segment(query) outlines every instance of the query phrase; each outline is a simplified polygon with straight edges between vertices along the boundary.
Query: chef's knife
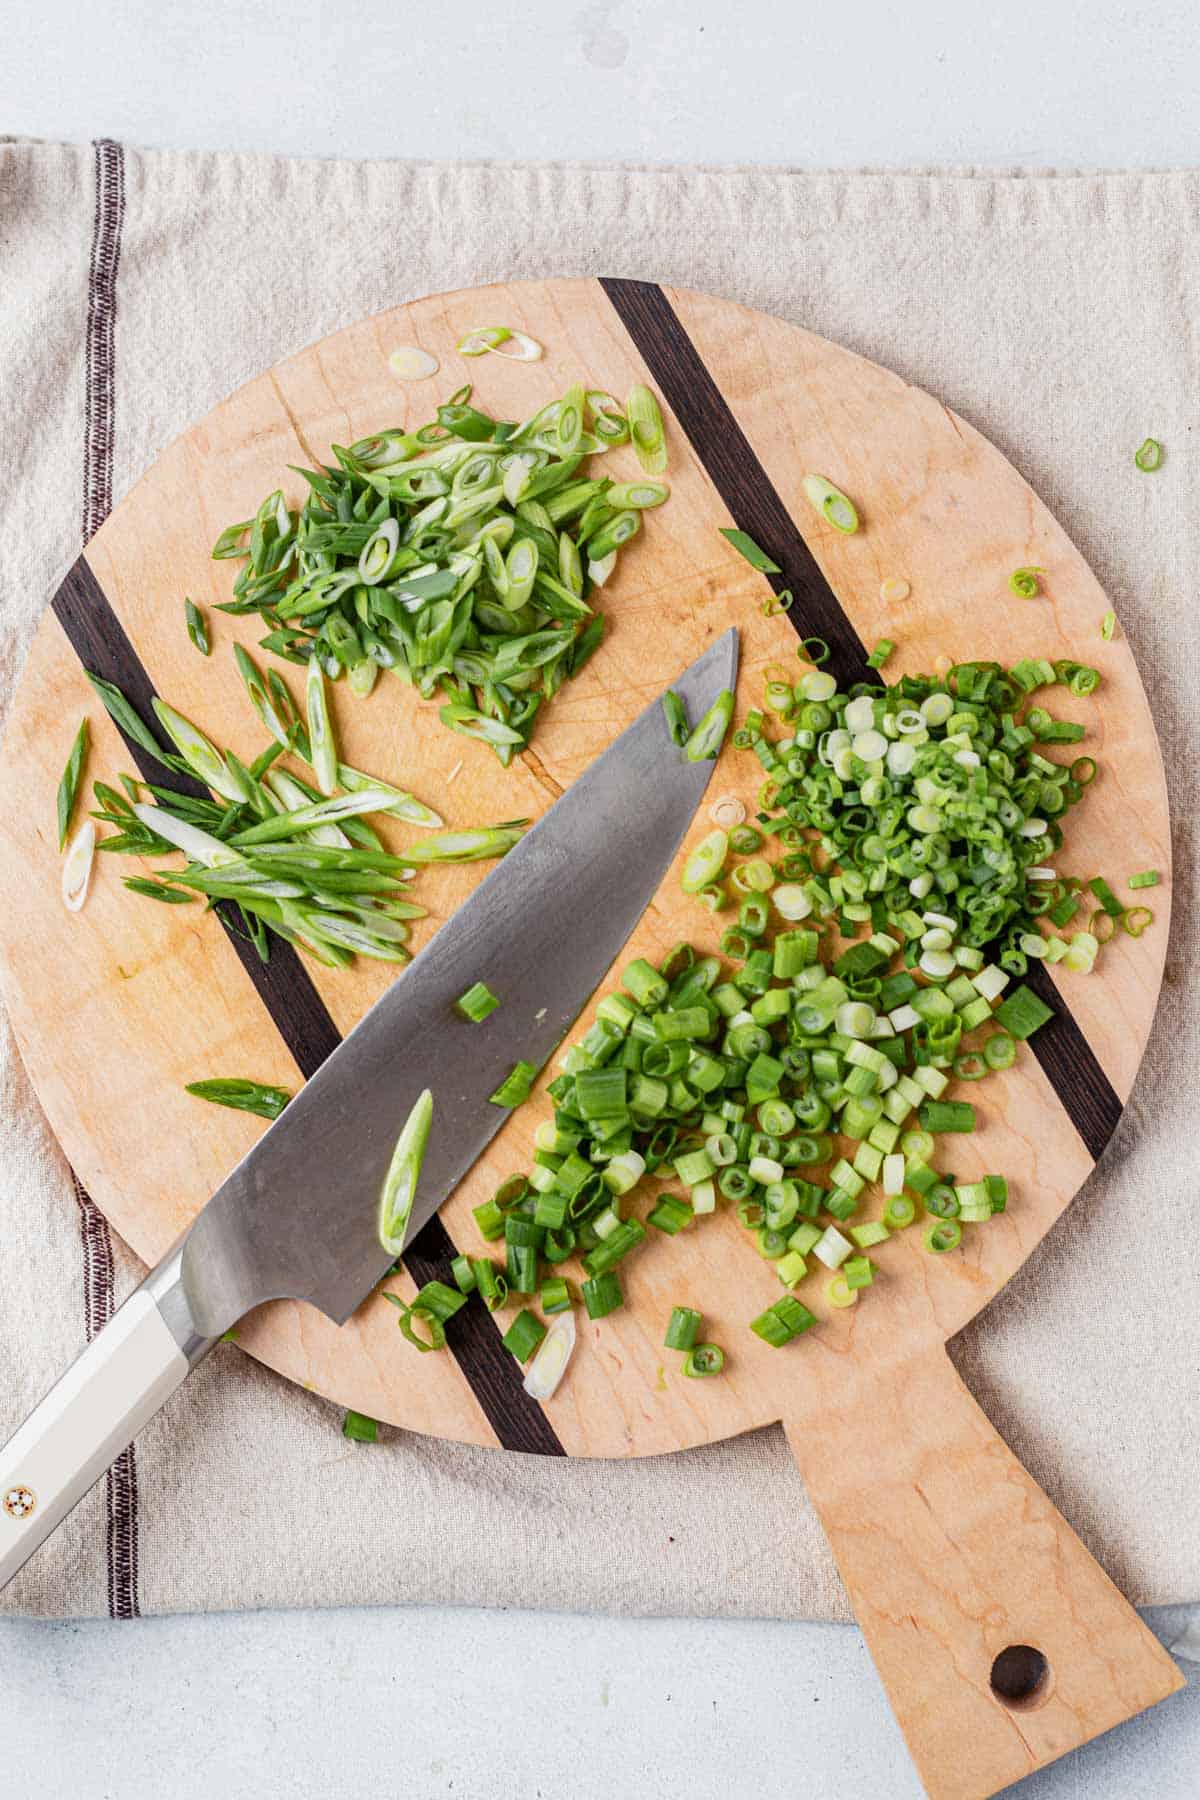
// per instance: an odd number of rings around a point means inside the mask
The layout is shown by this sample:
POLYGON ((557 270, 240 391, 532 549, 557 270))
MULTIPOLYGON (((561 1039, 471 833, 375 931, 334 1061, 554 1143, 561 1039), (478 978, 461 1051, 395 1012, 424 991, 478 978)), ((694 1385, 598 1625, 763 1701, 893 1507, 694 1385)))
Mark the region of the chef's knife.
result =
MULTIPOLYGON (((0 1452, 0 1589, 6 1584, 226 1330, 257 1304, 279 1296, 305 1300, 342 1325, 394 1261, 378 1238, 378 1199, 399 1130, 422 1088, 434 1091, 434 1120, 408 1233, 410 1239, 450 1193, 509 1115, 487 1098, 519 1059, 541 1066, 548 1059, 640 920, 684 837, 715 765, 689 762, 672 741, 659 698, 598 758, 472 894, 307 1084, 202 1210, 188 1231, 85 1350, 0 1452), (453 1003, 475 980, 485 980, 502 1003, 481 1027, 458 1014, 453 1003)), ((731 629, 674 684, 693 721, 736 679, 738 634, 731 629)))

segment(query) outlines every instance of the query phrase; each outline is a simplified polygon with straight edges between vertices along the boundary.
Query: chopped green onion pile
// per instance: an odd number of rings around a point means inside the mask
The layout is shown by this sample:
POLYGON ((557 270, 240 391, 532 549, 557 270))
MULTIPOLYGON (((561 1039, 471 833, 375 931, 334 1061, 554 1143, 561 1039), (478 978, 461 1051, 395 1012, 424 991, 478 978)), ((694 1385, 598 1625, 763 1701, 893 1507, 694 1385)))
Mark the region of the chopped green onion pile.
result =
MULTIPOLYGON (((593 1026, 565 1052, 548 1092, 556 1111, 537 1128, 533 1167, 508 1179, 475 1213, 483 1237, 504 1240, 507 1296, 557 1311, 571 1302, 566 1283, 542 1270, 579 1258, 583 1304, 593 1320, 624 1304, 620 1264, 730 1203, 787 1290, 786 1301, 750 1323, 758 1336, 781 1345, 816 1320, 791 1294, 818 1263, 834 1280, 826 1285, 831 1305, 850 1305, 874 1277, 868 1251, 919 1218, 980 1224, 1007 1205, 1007 1184, 1000 1175, 959 1182, 935 1171, 936 1134, 973 1131, 975 1107, 945 1094, 952 1079, 1010 1065, 1023 1038, 1047 1015, 1036 995, 1019 987, 998 1012, 1008 1025, 967 1050, 966 1037, 993 1023, 993 1004, 1010 981, 1004 971, 969 954, 950 979, 921 982, 900 965, 903 939, 878 931, 834 954, 817 929, 783 922, 771 939, 759 939, 733 965, 680 944, 660 970, 640 958, 625 969, 622 989, 601 999, 593 1026), (641 1217, 632 1209, 648 1178, 674 1184, 652 1195, 641 1217), (867 1217, 871 1185, 880 1187, 879 1217, 867 1217)), ((694 1379, 723 1368, 724 1351, 698 1341, 702 1318, 693 1308, 676 1307, 667 1326, 666 1345, 685 1353, 684 1374, 694 1379)), ((522 1362, 538 1346, 540 1322, 528 1303, 504 1339, 522 1362)))
MULTIPOLYGON (((158 699, 154 711, 176 750, 165 752, 118 689, 92 676, 93 685, 116 722, 167 769, 200 779, 210 790, 210 798, 180 794, 172 788, 121 776, 124 792, 97 781, 92 818, 117 828, 95 845, 104 852, 152 857, 183 851, 185 867, 125 881, 133 892, 171 905, 196 897, 233 904, 236 924, 266 962, 272 934, 304 950, 329 967, 345 967, 358 955, 389 962, 407 961, 411 921, 425 916, 425 908, 407 898, 407 884, 421 865, 499 858, 519 840, 525 822, 447 831, 440 816, 410 794, 339 761, 324 677, 317 657, 308 666, 307 723, 302 723, 286 685, 276 670, 265 677, 240 645, 235 659, 251 702, 272 740, 251 766, 213 744, 191 721, 158 699), (370 814, 434 831, 397 854, 389 853, 366 818, 370 814), (311 781, 280 765, 285 750, 309 765, 311 781)), ((81 758, 78 738, 63 784, 81 758)))
MULTIPOLYGON (((867 928, 897 932, 905 964, 938 982, 982 964, 985 946, 1006 973, 1024 974, 1032 957, 1088 967, 1095 955, 1089 932, 1077 931, 1070 942, 1056 935, 1076 913, 1084 883, 1058 875, 1052 863, 1063 842, 1062 821, 1096 773, 1094 759, 1078 755, 1068 764, 1052 758, 1053 747, 1078 744, 1085 726, 1055 717, 1033 698, 1040 688, 1057 685, 1076 697, 1094 692, 1100 676, 1083 664, 1029 657, 1006 670, 994 663, 958 663, 943 676, 905 675, 889 686, 866 686, 841 693, 833 676, 817 667, 791 681, 782 669, 768 671, 765 709, 750 712, 733 743, 754 753, 763 769, 758 826, 773 836, 782 856, 769 870, 768 893, 777 881, 779 905, 788 919, 837 920, 844 938, 867 928), (1040 935, 1041 918, 1056 928, 1053 936, 1040 935)), ((750 896, 722 946, 738 955, 761 931, 762 898, 750 896)))
MULTIPOLYGON (((213 548, 215 559, 243 558, 228 613, 260 613, 268 627, 262 647, 303 665, 316 655, 326 676, 367 694, 381 667, 414 684, 425 698, 441 697, 441 719, 450 729, 488 744, 505 765, 530 739, 538 710, 595 650, 604 629, 588 600, 611 574, 621 547, 639 532, 644 513, 666 501, 670 490, 660 481, 617 482, 585 472, 586 459, 630 439, 645 470, 657 476, 666 468, 666 443, 658 403, 645 387, 632 390, 625 415, 610 395, 577 387, 522 422, 498 421, 472 405, 469 384, 438 408, 436 419, 414 430, 387 429, 347 448, 333 446, 334 464, 300 471, 311 491, 299 511, 289 509, 281 489, 268 494, 252 519, 226 528, 213 548)), ((489 327, 467 335, 462 354, 505 353, 529 340, 506 327, 489 327)))
MULTIPOLYGON (((547 1092, 556 1110, 537 1129, 534 1162, 475 1211, 482 1237, 506 1245, 503 1276, 487 1257, 468 1266, 527 1305, 505 1342, 523 1359, 536 1345, 536 1299, 547 1316, 570 1305, 570 1287, 542 1270, 578 1258, 585 1312, 599 1320, 624 1304, 621 1264, 730 1204, 786 1291, 749 1325, 761 1340, 779 1347, 817 1324, 819 1314, 793 1291, 818 1271, 829 1307, 851 1307, 876 1278, 870 1252, 918 1221, 929 1254, 946 1254, 1008 1205, 1008 1181, 998 1173, 963 1179, 938 1167, 978 1121, 975 1104, 947 1090, 1007 1068, 1052 1011, 1029 986, 1009 984, 1036 959, 1089 968, 1099 948, 1094 931, 1058 938, 1088 891, 1111 928, 1117 917, 1134 936, 1148 924, 1102 880, 1062 881, 1044 861, 1062 845, 1061 819, 1097 771, 1090 757, 1060 765, 1045 752, 1084 734, 1032 702, 1038 689, 1057 683, 1078 697, 1093 692, 1099 677, 1084 665, 1028 658, 1008 669, 982 662, 841 693, 833 676, 814 667, 792 684, 783 670, 767 670, 767 705, 783 735, 752 711, 733 741, 758 757, 765 775, 756 822, 717 827, 684 860, 682 886, 703 902, 741 896, 737 922, 723 933, 720 957, 679 945, 660 970, 640 958, 625 969, 622 990, 603 997, 591 1028, 565 1052, 547 1092), (648 1179, 673 1183, 637 1205, 648 1179)), ((666 1331, 692 1379, 720 1371, 725 1353, 699 1341, 700 1314, 677 1306, 666 1331)), ((524 1064, 503 1102, 526 1097, 535 1072, 524 1064)), ((1144 870, 1129 886, 1153 886, 1157 872, 1144 870)))

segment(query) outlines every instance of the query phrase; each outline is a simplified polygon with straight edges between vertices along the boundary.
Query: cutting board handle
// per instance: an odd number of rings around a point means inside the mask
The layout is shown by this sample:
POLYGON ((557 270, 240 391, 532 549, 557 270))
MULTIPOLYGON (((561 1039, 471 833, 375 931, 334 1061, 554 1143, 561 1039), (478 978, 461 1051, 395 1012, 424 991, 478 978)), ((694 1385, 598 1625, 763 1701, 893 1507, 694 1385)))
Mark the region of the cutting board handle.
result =
POLYGON ((844 1400, 784 1426, 867 1642, 928 1795, 934 1800, 982 1800, 1184 1686, 1177 1667, 1002 1440, 971 1397, 940 1344, 888 1360, 843 1358, 844 1400))
POLYGON ((186 1377, 192 1365, 145 1284, 134 1293, 68 1369, 0 1452, 0 1590, 4 1587, 186 1377))

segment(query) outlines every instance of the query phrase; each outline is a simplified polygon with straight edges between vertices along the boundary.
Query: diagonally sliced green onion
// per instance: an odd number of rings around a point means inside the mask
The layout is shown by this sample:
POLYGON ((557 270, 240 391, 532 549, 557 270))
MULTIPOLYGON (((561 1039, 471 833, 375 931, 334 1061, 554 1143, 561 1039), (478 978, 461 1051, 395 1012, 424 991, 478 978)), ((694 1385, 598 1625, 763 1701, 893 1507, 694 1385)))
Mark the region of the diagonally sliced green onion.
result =
POLYGON ((186 1084, 185 1092, 215 1104, 250 1113, 271 1121, 277 1119, 292 1097, 284 1088, 241 1078, 215 1078, 186 1084))
POLYGON ((132 892, 168 904, 177 904, 192 903, 196 897, 179 889, 153 880, 136 877, 123 879, 123 885, 132 892))
POLYGON ((663 419, 657 400, 649 388, 639 384, 630 389, 626 410, 632 442, 640 463, 647 474, 658 475, 665 471, 668 460, 663 419))
POLYGON ((337 781, 338 764, 337 749, 329 713, 324 674, 319 656, 312 655, 307 667, 306 701, 308 730, 311 749, 311 760, 318 787, 327 797, 333 794, 337 781))
POLYGON ((210 643, 207 626, 204 616, 196 604, 189 599, 185 599, 184 607, 185 613, 185 623, 189 638, 197 650, 206 657, 210 654, 210 643))
POLYGON ((293 734, 291 722, 280 714, 261 673, 254 661, 240 644, 234 644, 235 662, 256 712, 272 738, 285 750, 292 748, 293 734))
POLYGON ((433 1095, 427 1088, 422 1092, 413 1106, 396 1143, 381 1195, 379 1215, 379 1237, 385 1251, 394 1256, 401 1254, 428 1140, 433 1114, 433 1095))
POLYGON ((714 759, 718 756, 733 715, 734 705, 734 696, 731 690, 725 689, 720 693, 695 727, 685 746, 685 754, 688 760, 695 762, 714 759))
POLYGON ((720 533, 743 557, 756 570, 768 574, 781 573, 780 565, 770 558, 748 534, 736 528, 720 528, 720 533))
POLYGON ((403 850, 403 862, 411 864, 421 864, 445 862, 460 863, 503 857, 523 836, 525 820, 501 826, 448 831, 428 838, 403 850))
POLYGON ((460 339, 456 345, 457 352, 463 356, 472 357, 482 356, 489 351, 497 348, 511 337, 511 333, 507 327, 480 327, 469 332, 460 339))
POLYGON ((853 503, 844 493, 822 476, 811 474, 804 478, 803 487, 810 504, 831 524, 839 531, 846 535, 854 534, 859 528, 859 515, 853 503))
MULTIPOLYGON (((546 1299, 546 1290, 551 1284, 545 1283, 542 1290, 544 1310, 556 1312, 529 1366, 523 1383, 524 1391, 537 1401, 545 1401, 552 1398, 565 1372, 576 1345, 577 1330, 568 1292, 564 1310, 557 1304, 552 1308, 546 1299)), ((566 1291, 566 1282, 559 1282, 558 1286, 566 1291)))
POLYGON ((214 791, 226 799, 239 804, 251 800, 252 790, 244 775, 235 770, 201 731, 190 721, 156 696, 153 702, 154 712, 183 759, 194 773, 214 791))
POLYGON ((245 859, 226 843, 186 819, 178 817, 163 805, 153 807, 139 803, 131 809, 134 816, 149 830, 187 854, 194 861, 212 870, 245 868, 245 859))
POLYGON ((88 746, 89 734, 88 720, 85 716, 79 725, 57 792, 58 847, 61 852, 66 842, 88 746))
POLYGON ((76 912, 82 909, 87 896, 93 867, 97 838, 95 823, 90 818, 83 821, 68 842, 62 864, 60 886, 63 902, 68 911, 76 912))
POLYGON ((171 767, 161 744, 155 739, 144 722, 120 689, 89 671, 85 671, 89 680, 111 717, 127 738, 167 767, 171 767))
POLYGON ((500 1006, 500 1002, 483 981, 477 981, 456 1001, 456 1009, 474 1023, 481 1023, 500 1006))
POLYGON ((710 833, 697 844, 686 859, 681 878, 681 886, 684 893, 695 894, 719 878, 726 862, 729 842, 727 833, 718 828, 710 833))

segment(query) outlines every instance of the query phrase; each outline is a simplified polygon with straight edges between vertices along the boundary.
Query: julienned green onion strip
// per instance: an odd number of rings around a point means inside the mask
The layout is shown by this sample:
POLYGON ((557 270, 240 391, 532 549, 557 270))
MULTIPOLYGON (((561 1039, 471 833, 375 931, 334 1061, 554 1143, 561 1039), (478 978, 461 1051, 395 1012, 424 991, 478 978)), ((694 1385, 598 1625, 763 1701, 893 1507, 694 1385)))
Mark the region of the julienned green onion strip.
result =
POLYGON ((1159 469, 1163 460, 1163 447, 1160 442, 1148 436, 1135 453, 1134 460, 1137 467, 1147 473, 1159 469))
POLYGON ((499 1007, 500 1001, 483 982, 475 982, 456 1002, 457 1009, 467 1018, 476 1023, 480 1023, 499 1007))
POLYGON ((186 1092, 201 1099, 233 1109, 247 1112, 271 1121, 279 1117, 291 1098, 290 1094, 283 1088, 241 1078, 215 1078, 186 1084, 186 1092))
MULTIPOLYGON (((519 422, 494 419, 462 388, 416 429, 386 428, 347 447, 334 445, 330 464, 294 471, 307 488, 303 504, 291 505, 280 488, 264 497, 253 519, 223 533, 213 554, 244 559, 225 610, 264 618, 263 648, 302 667, 316 662, 323 677, 364 696, 388 670, 439 706, 446 727, 488 746, 505 766, 530 742, 540 710, 595 652, 604 620, 593 612, 593 595, 611 576, 621 548, 640 532, 645 516, 670 496, 662 480, 609 481, 594 460, 630 434, 650 475, 666 466, 661 414, 648 389, 634 389, 629 427, 610 395, 578 385, 519 422)), ((488 327, 467 335, 465 353, 526 357, 534 341, 508 327, 488 327)), ((309 724, 320 790, 332 793, 332 753, 309 724)), ((310 707, 322 701, 315 675, 309 689, 310 707)))
POLYGON ((417 1097, 397 1139, 379 1203, 379 1239, 385 1250, 397 1257, 402 1251, 428 1141, 433 1112, 433 1094, 427 1088, 417 1097))
POLYGON ((781 573, 780 565, 770 558, 748 534, 736 528, 720 528, 720 533, 742 556, 751 566, 760 572, 768 574, 776 574, 781 573))
POLYGON ((353 1410, 348 1410, 344 1416, 342 1430, 343 1436, 351 1441, 369 1443, 378 1441, 378 1423, 375 1419, 353 1410))
POLYGON ((61 852, 67 840, 83 767, 88 747, 89 725, 86 716, 80 723, 60 781, 57 793, 57 813, 58 847, 61 852))

